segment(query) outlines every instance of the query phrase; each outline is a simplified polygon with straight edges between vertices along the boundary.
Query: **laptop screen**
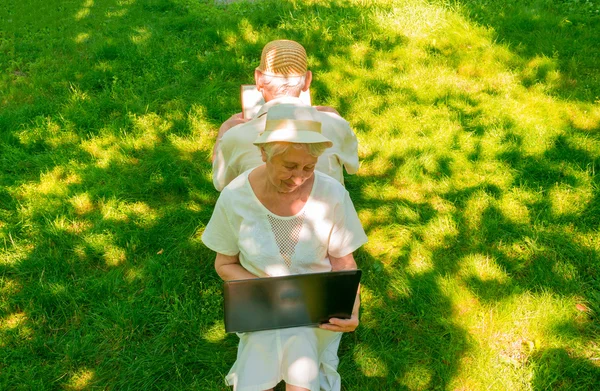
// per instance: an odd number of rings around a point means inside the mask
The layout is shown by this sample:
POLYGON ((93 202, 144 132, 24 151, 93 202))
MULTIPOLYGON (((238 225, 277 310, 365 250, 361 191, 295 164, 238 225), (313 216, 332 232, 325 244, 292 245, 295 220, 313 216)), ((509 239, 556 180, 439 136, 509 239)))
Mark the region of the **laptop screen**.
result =
POLYGON ((279 277, 275 277, 228 281, 224 283, 224 304, 225 326, 226 332, 243 332, 303 326, 316 325, 327 322, 332 317, 347 319, 351 316, 357 291, 361 276, 361 270, 345 270, 332 272, 300 274, 279 277))

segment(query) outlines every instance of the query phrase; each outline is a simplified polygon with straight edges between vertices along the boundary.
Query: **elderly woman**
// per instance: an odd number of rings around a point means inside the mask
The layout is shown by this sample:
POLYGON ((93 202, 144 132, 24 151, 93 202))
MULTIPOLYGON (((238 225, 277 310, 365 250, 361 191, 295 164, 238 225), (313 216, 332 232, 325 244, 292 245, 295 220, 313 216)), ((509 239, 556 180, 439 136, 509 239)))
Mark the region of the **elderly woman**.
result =
MULTIPOLYGON (((321 134, 317 111, 311 106, 281 104, 273 107, 268 111, 265 129, 253 143, 259 147, 264 164, 242 174, 231 182, 221 193, 212 216, 202 236, 204 244, 216 252, 215 269, 223 280, 232 280, 357 268, 352 253, 365 243, 367 239, 348 193, 342 185, 332 178, 315 170, 318 156, 333 144, 321 134)), ((255 391, 270 390, 282 380, 286 382, 286 390, 340 390, 340 378, 337 372, 337 351, 342 332, 354 331, 358 325, 359 296, 358 291, 351 319, 333 319, 319 327, 304 327, 240 333, 237 359, 226 378, 226 383, 233 386, 235 391, 255 391)))

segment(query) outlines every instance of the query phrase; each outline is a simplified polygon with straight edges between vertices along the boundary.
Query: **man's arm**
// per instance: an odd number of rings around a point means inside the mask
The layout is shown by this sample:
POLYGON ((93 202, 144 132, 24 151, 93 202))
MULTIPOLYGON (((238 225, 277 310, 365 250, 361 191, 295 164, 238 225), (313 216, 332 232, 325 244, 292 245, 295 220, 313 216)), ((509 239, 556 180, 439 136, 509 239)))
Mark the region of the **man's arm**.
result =
POLYGON ((214 158, 212 164, 212 178, 215 189, 220 192, 237 175, 234 175, 237 165, 232 156, 235 146, 235 142, 227 134, 223 139, 219 140, 219 144, 216 146, 214 158))
POLYGON ((219 129, 215 143, 213 148, 212 161, 214 161, 218 145, 221 139, 226 132, 233 127, 238 125, 249 121, 250 119, 243 118, 243 114, 241 112, 233 115, 223 123, 219 129))
POLYGON ((347 173, 351 175, 356 173, 360 166, 358 154, 358 141, 356 135, 348 123, 346 123, 339 156, 345 169, 347 173))

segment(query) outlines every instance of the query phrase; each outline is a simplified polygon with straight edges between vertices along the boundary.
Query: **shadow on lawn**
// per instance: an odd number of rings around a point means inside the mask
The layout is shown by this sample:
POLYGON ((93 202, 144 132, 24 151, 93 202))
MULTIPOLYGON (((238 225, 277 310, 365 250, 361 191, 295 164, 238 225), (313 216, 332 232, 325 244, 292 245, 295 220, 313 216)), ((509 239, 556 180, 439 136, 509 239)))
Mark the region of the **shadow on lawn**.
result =
MULTIPOLYGON (((355 255, 357 262, 364 271, 363 284, 374 298, 363 314, 363 323, 357 333, 346 336, 340 348, 341 357, 352 352, 356 360, 342 360, 340 368, 348 384, 356 384, 362 389, 384 390, 391 389, 448 389, 451 380, 458 369, 461 357, 469 348, 469 337, 466 331, 452 321, 455 310, 446 294, 442 291, 439 279, 444 275, 456 272, 457 259, 464 253, 458 250, 455 261, 448 262, 446 253, 452 253, 463 245, 459 238, 456 243, 439 244, 443 249, 433 251, 431 258, 433 264, 429 270, 416 274, 406 274, 411 250, 420 247, 426 239, 418 230, 440 215, 429 202, 412 202, 401 197, 394 199, 379 199, 363 195, 361 189, 388 182, 398 168, 405 160, 417 155, 419 151, 408 151, 406 155, 392 159, 389 171, 367 177, 346 177, 347 186, 358 212, 392 207, 388 214, 377 218, 376 222, 363 226, 368 233, 390 225, 403 226, 411 231, 413 238, 407 246, 399 249, 400 256, 389 259, 377 259, 361 248, 355 255), (417 218, 409 220, 394 210, 395 203, 414 211, 417 218), (362 360, 370 363, 372 368, 362 368, 356 363, 362 360)), ((375 160, 376 156, 367 156, 364 161, 375 160)), ((425 171, 424 175, 437 175, 425 171)))
MULTIPOLYGON (((357 260, 365 272, 362 284, 372 290, 371 295, 375 298, 363 315, 363 324, 357 333, 346 336, 340 348, 341 357, 352 351, 355 360, 343 359, 340 367, 346 384, 357 384, 360 389, 384 390, 391 389, 407 390, 412 389, 447 389, 451 380, 459 367, 460 359, 468 349, 468 333, 452 321, 453 311, 450 300, 440 290, 439 281, 440 273, 437 263, 430 272, 408 277, 402 273, 393 275, 380 266, 381 261, 372 257, 365 251, 361 250, 356 254, 357 260)), ((392 269, 404 270, 408 264, 408 256, 402 256, 389 265, 392 269)))
POLYGON ((600 384, 600 368, 592 364, 589 359, 574 357, 565 349, 549 349, 544 351, 537 353, 532 357, 532 364, 535 369, 532 384, 533 390, 538 391, 551 389, 560 391, 565 390, 588 389, 591 384, 600 384))
MULTIPOLYGON (((209 332, 220 325, 220 283, 212 268, 213 254, 193 240, 197 227, 208 221, 217 195, 203 174, 210 170, 207 149, 185 156, 168 136, 152 141, 152 146, 119 151, 128 159, 103 165, 81 144, 105 136, 110 142, 97 148, 109 150, 132 130, 131 115, 144 115, 155 99, 169 100, 170 91, 144 95, 144 91, 130 91, 118 70, 96 70, 97 63, 124 62, 134 67, 145 57, 130 55, 136 48, 126 39, 116 43, 100 43, 95 53, 82 59, 90 65, 77 87, 85 94, 85 99, 61 102, 58 107, 44 106, 21 111, 22 116, 7 114, 8 129, 17 129, 7 137, 2 152, 2 231, 13 243, 15 262, 3 262, 0 268, 4 301, 2 308, 2 344, 0 389, 73 387, 79 389, 94 387, 149 389, 153 388, 212 389, 221 384, 224 369, 235 359, 235 341, 230 336, 221 341, 219 335, 211 336, 209 332), (30 114, 51 116, 71 124, 80 138, 75 142, 52 143, 53 133, 49 132, 30 142, 23 142, 19 132, 32 126, 30 114), (45 174, 52 174, 60 185, 60 191, 51 190, 32 204, 20 187, 37 182, 43 187, 45 174), (15 255, 20 247, 24 257, 15 255)), ((189 121, 169 120, 170 134, 191 135, 195 131, 189 121)), ((147 2, 148 12, 175 12, 173 2, 147 2)), ((107 9, 133 11, 115 0, 107 9)), ((64 79, 51 80, 53 85, 65 85, 73 75, 63 74, 64 79)), ((118 31, 120 20, 126 27, 130 22, 117 18, 109 20, 118 31)), ((182 107, 188 109, 198 101, 188 100, 182 107)), ((83 58, 72 52, 73 64, 83 58)))
MULTIPOLYGON (((11 130, 29 126, 29 115, 59 117, 74 127, 80 142, 63 142, 59 147, 70 151, 58 153, 43 137, 25 146, 15 131, 4 147, 2 185, 13 188, 39 180, 41 174, 64 168, 62 193, 47 196, 25 225, 18 215, 27 200, 1 189, 2 212, 18 246, 22 238, 35 243, 18 262, 0 266, 0 276, 19 285, 2 308, 2 316, 24 313, 23 327, 2 331, 5 351, 0 366, 5 387, 63 385, 90 371, 89 386, 116 388, 218 389, 235 356, 236 337, 221 334, 220 282, 212 267, 213 254, 197 242, 196 228, 208 223, 217 194, 204 174, 210 172, 207 149, 186 158, 167 136, 155 141, 153 146, 122 151, 129 160, 101 166, 80 143, 104 133, 118 140, 133 127, 131 116, 154 112, 166 118, 171 111, 189 112, 195 104, 206 112, 205 121, 215 128, 238 108, 238 84, 249 82, 264 42, 283 36, 303 42, 316 65, 315 73, 332 71, 331 55, 351 57, 352 41, 336 40, 337 18, 356 23, 356 40, 367 41, 370 51, 362 58, 364 72, 377 67, 374 54, 406 44, 407 37, 381 35, 359 7, 333 3, 326 7, 284 1, 214 7, 190 8, 171 0, 154 0, 142 3, 113 1, 89 6, 82 0, 80 12, 121 12, 121 16, 97 20, 82 17, 82 32, 89 33, 90 52, 78 47, 65 49, 64 57, 74 57, 64 69, 82 71, 75 64, 82 61, 88 69, 82 74, 65 72, 46 92, 73 82, 88 98, 70 102, 67 94, 59 105, 30 107, 4 117, 11 130), (331 37, 324 40, 322 28, 299 30, 281 22, 291 13, 314 15, 325 25, 330 22, 331 37), (152 40, 187 42, 192 49, 178 53, 151 47, 152 40), (268 38, 252 39, 252 29, 273 29, 268 38), (79 208, 72 198, 84 195, 89 199, 89 208, 79 208), (79 180, 67 182, 68 173, 75 173, 79 180), (227 92, 216 89, 226 84, 227 92)), ((482 301, 493 302, 524 290, 549 290, 562 295, 582 295, 591 302, 599 290, 595 251, 583 248, 564 233, 536 232, 529 226, 514 223, 493 206, 484 210, 480 232, 472 232, 464 223, 468 199, 479 191, 497 200, 508 191, 493 184, 485 183, 441 195, 457 208, 452 215, 459 233, 431 252, 432 269, 415 275, 405 275, 410 251, 427 239, 416 228, 410 244, 384 266, 364 249, 355 254, 365 272, 364 284, 378 300, 368 308, 370 317, 356 333, 345 336, 340 349, 342 381, 347 390, 358 384, 370 390, 407 389, 447 389, 470 343, 468 333, 453 322, 454 311, 438 280, 457 273, 459 260, 473 253, 489 254, 508 272, 509 283, 468 278, 467 287, 482 301), (519 245, 526 238, 535 238, 541 245, 552 243, 552 252, 539 251, 527 263, 507 256, 498 246, 498 242, 519 245), (585 290, 555 270, 559 260, 577 272, 591 289, 585 290), (361 356, 374 359, 373 370, 360 365, 361 356)), ((577 187, 579 179, 565 171, 563 165, 596 165, 596 159, 559 136, 544 156, 536 159, 520 154, 521 136, 507 131, 508 151, 498 156, 518 173, 514 181, 547 192, 557 183, 577 187)), ((440 215, 429 200, 418 203, 403 199, 389 200, 366 196, 363 189, 388 182, 408 160, 418 160, 421 151, 410 150, 389 160, 389 169, 379 176, 347 178, 347 186, 358 210, 376 211, 397 202, 417 213, 416 223, 394 212, 366 229, 395 224, 419 228, 440 215)), ((598 376, 588 362, 559 350, 542 352, 531 360, 540 366, 533 385, 542 390, 558 369, 567 381, 579 370, 598 376)), ((532 214, 550 224, 572 224, 576 227, 597 226, 600 201, 597 191, 588 207, 578 215, 553 216, 548 197, 530 206, 532 214)), ((433 102, 457 113, 462 130, 481 138, 487 130, 478 119, 482 112, 474 98, 456 95, 433 102)), ((374 95, 390 95, 396 92, 391 84, 362 72, 362 87, 374 95)), ((420 175, 439 181, 453 174, 453 160, 439 157, 435 172, 421 166, 420 175)), ((167 119, 170 134, 193 135, 193 125, 185 119, 167 119)), ((313 85, 321 98, 334 95, 317 76, 313 85)), ((353 97, 343 96, 337 108, 343 113, 352 111, 353 97)), ((418 102, 416 91, 409 89, 398 92, 409 101, 418 102)), ((366 135, 371 128, 367 122, 355 126, 366 135)), ((586 101, 588 90, 578 90, 576 96, 586 101)), ((374 112, 383 111, 391 100, 382 102, 374 112)), ((365 157, 364 162, 382 158, 375 154, 365 157)), ((476 150, 470 160, 484 159, 476 150)), ((359 77, 342 70, 343 78, 359 77)), ((522 56, 536 53, 530 48, 522 56)))
POLYGON ((600 32, 600 15, 592 3, 575 1, 545 2, 541 1, 501 3, 488 1, 460 0, 460 4, 468 13, 469 18, 477 23, 493 28, 498 42, 509 46, 513 52, 523 58, 519 76, 524 86, 529 87, 539 83, 551 85, 551 93, 567 100, 575 100, 592 103, 600 97, 600 85, 598 76, 597 65, 600 58, 600 48, 595 44, 596 38, 600 32))
MULTIPOLYGON (((408 275, 401 272, 409 267, 408 256, 412 247, 427 240, 418 231, 413 233, 412 243, 402 250, 400 256, 386 261, 385 267, 363 250, 358 252, 357 259, 365 271, 364 285, 374 290, 379 304, 372 304, 369 313, 381 327, 363 327, 352 340, 357 346, 366 345, 361 338, 382 341, 375 356, 383 362, 387 376, 369 376, 368 383, 373 389, 402 388, 403 375, 422 370, 424 389, 446 389, 463 354, 469 350, 470 338, 466 331, 453 323, 451 319, 469 308, 455 308, 440 287, 440 280, 445 276, 458 276, 459 266, 466 257, 478 254, 489 255, 509 277, 504 281, 493 279, 481 279, 473 275, 460 278, 479 301, 491 304, 525 292, 539 293, 546 292, 569 297, 579 297, 592 308, 590 314, 581 314, 590 321, 581 324, 567 323, 553 329, 553 333, 594 341, 599 331, 593 322, 597 319, 600 282, 597 263, 599 254, 591 248, 582 246, 568 230, 539 230, 531 225, 516 223, 504 215, 504 211, 494 206, 488 206, 481 212, 481 226, 475 230, 467 226, 465 214, 469 209, 468 201, 476 194, 485 193, 492 199, 499 200, 511 190, 491 184, 483 184, 446 193, 442 197, 454 205, 456 211, 450 214, 457 225, 458 234, 439 244, 431 253, 432 269, 424 273, 408 275), (505 250, 512 246, 530 252, 531 256, 516 257, 505 250), (392 354, 385 345, 392 342, 396 350, 392 354), (385 270, 398 271, 393 276, 385 270), (406 355, 406 362, 396 357, 406 355)), ((555 216, 552 212, 551 189, 562 183, 573 187, 582 185, 577 178, 564 172, 565 164, 588 164, 593 159, 580 150, 576 153, 565 147, 565 141, 560 136, 539 160, 512 152, 509 160, 518 174, 512 182, 541 191, 545 194, 541 201, 528 205, 530 216, 536 216, 535 224, 577 227, 585 232, 597 224, 597 215, 591 213, 596 207, 591 201, 581 214, 555 216)), ((577 358, 571 353, 558 349, 535 352, 529 362, 535 372, 534 389, 545 389, 550 386, 568 390, 570 386, 595 384, 599 375, 598 369, 586 358, 577 358), (580 370, 582 378, 576 376, 580 370)), ((396 224, 406 227, 422 226, 439 215, 429 202, 411 203, 401 197, 383 200, 364 196, 360 189, 393 177, 396 165, 392 164, 387 173, 363 178, 348 177, 347 186, 358 210, 376 210, 396 203, 412 209, 421 217, 418 223, 402 221, 402 217, 391 213, 373 225, 366 225, 367 232, 373 232, 379 227, 396 224)), ((400 164, 410 156, 410 152, 396 158, 400 164)), ((518 137, 508 137, 506 141, 518 145, 518 137)), ((423 176, 435 177, 423 169, 423 176)), ((502 153, 499 159, 507 159, 502 153)))
POLYGON ((74 172, 79 178, 77 182, 63 186, 63 195, 45 197, 46 204, 32 215, 23 234, 36 240, 25 258, 14 264, 2 264, 0 275, 18 287, 3 308, 4 315, 24 314, 23 323, 11 330, 2 330, 3 348, 10 351, 10 363, 3 360, 3 383, 8 390, 19 383, 44 390, 49 379, 63 379, 69 385, 82 373, 89 376, 89 386, 102 383, 118 388, 134 387, 140 389, 178 384, 195 385, 196 389, 212 388, 201 382, 222 377, 222 367, 235 358, 235 343, 229 338, 224 341, 206 339, 205 333, 213 328, 220 312, 220 282, 213 273, 211 252, 189 241, 198 227, 210 217, 216 195, 209 189, 213 186, 198 173, 210 169, 204 159, 182 160, 176 148, 165 139, 152 148, 137 150, 139 164, 110 164, 103 169, 91 163, 80 167, 74 172), (89 201, 83 208, 70 202, 83 193, 89 201), (161 182, 151 182, 150 173, 160 173, 161 182), (114 373, 126 368, 130 376, 114 377, 114 373))
MULTIPOLYGON (((61 18, 73 11, 72 20, 64 20, 78 44, 57 48, 57 55, 65 58, 57 78, 45 83, 47 93, 70 89, 59 102, 11 102, 0 122, 11 131, 3 135, 3 185, 14 190, 0 193, 6 223, 2 232, 9 234, 15 251, 23 243, 24 256, 13 263, 2 263, 0 275, 16 288, 3 291, 8 297, 1 313, 11 327, 3 329, 2 388, 27 387, 42 389, 53 383, 68 387, 154 388, 207 389, 222 388, 222 377, 235 358, 236 337, 220 335, 220 282, 211 266, 214 255, 193 239, 197 228, 208 222, 217 194, 202 174, 211 170, 206 149, 186 159, 165 133, 147 147, 124 148, 120 140, 135 132, 132 118, 155 112, 167 121, 170 134, 185 136, 195 133, 190 121, 167 118, 171 111, 189 112, 194 105, 201 106, 215 131, 221 121, 238 109, 237 87, 251 75, 253 66, 238 60, 246 55, 257 63, 263 42, 253 43, 241 37, 238 15, 226 16, 230 8, 200 7, 194 11, 172 0, 155 0, 147 2, 83 2, 70 10, 58 7, 61 18), (175 41, 192 30, 196 38, 181 59, 168 50, 161 52, 152 47, 152 41, 171 38, 175 41), (61 190, 40 196, 35 205, 34 194, 24 195, 18 187, 38 182, 41 189, 48 174, 59 184, 61 190), (107 164, 82 144, 97 142, 96 149, 114 152, 115 159, 107 164), (231 94, 222 94, 213 87, 229 83, 232 87, 231 94), (25 227, 22 221, 23 205, 31 209, 25 227), (53 117, 54 124, 39 123, 43 117, 53 117), (36 126, 46 129, 38 135, 33 134, 36 126), (235 44, 227 44, 228 37, 235 37, 235 44)), ((25 65, 43 53, 40 47, 28 52, 18 45, 15 52, 25 58, 19 77, 29 77, 35 85, 37 71, 25 65)), ((266 26, 279 24, 280 14, 259 12, 248 16, 250 23, 266 26)), ((361 14, 357 8, 341 8, 355 18, 361 14)), ((291 4, 271 2, 283 13, 291 4)))
MULTIPOLYGON (((383 341, 393 341, 403 346, 394 336, 413 321, 423 327, 404 334, 408 340, 419 340, 410 347, 418 353, 408 361, 414 364, 414 368, 402 367, 401 360, 386 360, 385 346, 379 355, 400 383, 403 376, 422 365, 433 372, 430 378, 425 375, 424 388, 446 389, 456 367, 448 364, 457 362, 468 349, 469 339, 467 332, 448 321, 455 314, 449 309, 451 303, 440 288, 439 279, 445 276, 457 276, 459 266, 466 257, 479 254, 490 256, 508 276, 507 280, 483 279, 472 275, 461 279, 478 300, 491 304, 525 292, 551 292, 560 296, 579 297, 592 308, 591 313, 581 315, 593 321, 599 312, 596 304, 600 295, 600 281, 597 262, 599 255, 592 247, 582 245, 575 232, 590 234, 598 222, 598 176, 591 175, 592 186, 580 174, 587 167, 596 167, 596 158, 587 151, 573 145, 569 136, 557 135, 542 155, 531 156, 523 153, 523 138, 509 119, 503 125, 502 149, 493 159, 508 165, 512 178, 508 187, 485 182, 459 190, 450 190, 440 195, 456 209, 450 214, 457 227, 458 233, 431 252, 432 271, 417 275, 403 276, 408 291, 413 293, 402 299, 394 299, 393 283, 398 284, 400 272, 393 277, 384 269, 405 270, 408 266, 407 255, 402 255, 386 261, 386 267, 362 251, 357 255, 367 271, 365 285, 376 290, 384 303, 372 306, 373 316, 381 321, 382 327, 371 329, 365 327, 365 333, 375 335, 383 341), (489 205, 481 213, 481 226, 475 229, 469 227, 466 223, 472 197, 482 193, 497 202, 518 188, 542 195, 537 201, 526 203, 532 222, 520 223, 510 218, 497 206, 489 205), (593 194, 580 211, 566 213, 558 211, 551 194, 555 189, 566 188, 575 189, 591 187, 593 194), (401 319, 390 319, 390 308, 403 308, 401 319), (426 300, 414 293, 420 289, 426 292, 426 300), (522 257, 513 255, 520 252, 530 253, 522 257), (452 336, 446 342, 439 336, 452 336), (432 346, 441 348, 433 353, 432 346), (426 307, 427 300, 434 302, 426 307), (557 229, 539 228, 553 226, 557 229), (430 361, 423 357, 439 359, 430 361)), ((432 202, 412 203, 400 196, 366 196, 364 190, 374 186, 390 184, 400 189, 403 185, 395 181, 399 168, 420 155, 421 151, 409 149, 389 159, 388 170, 366 177, 347 177, 347 187, 359 211, 375 211, 383 207, 393 211, 398 204, 412 209, 420 218, 417 224, 413 221, 403 221, 403 217, 392 212, 378 218, 375 224, 365 224, 366 232, 374 232, 379 227, 398 225, 406 227, 423 226, 439 215, 432 202)), ((567 369, 554 377, 542 367, 548 365, 545 351, 533 355, 531 366, 540 365, 542 369, 536 372, 535 387, 542 389, 556 380, 567 389, 569 384, 594 384, 598 371, 587 358, 572 358, 567 369), (577 380, 572 376, 578 368, 585 372, 585 380, 577 380)), ((450 157, 438 156, 434 165, 441 170, 429 170, 423 166, 414 168, 413 176, 435 180, 452 176, 454 162, 450 157)), ((555 334, 576 336, 589 341, 596 339, 598 329, 583 325, 568 324, 554 330, 555 334)), ((471 124, 479 121, 476 113, 465 122, 460 120, 463 129, 479 140, 487 133, 484 127, 473 130, 471 124)), ((412 246, 427 240, 416 229, 411 244, 401 249, 400 253, 409 254, 412 246)), ((483 161, 481 142, 476 140, 480 152, 468 157, 471 162, 483 161)), ((392 384, 389 379, 370 377, 372 384, 392 384)), ((361 160, 366 164, 381 158, 376 152, 361 160)))

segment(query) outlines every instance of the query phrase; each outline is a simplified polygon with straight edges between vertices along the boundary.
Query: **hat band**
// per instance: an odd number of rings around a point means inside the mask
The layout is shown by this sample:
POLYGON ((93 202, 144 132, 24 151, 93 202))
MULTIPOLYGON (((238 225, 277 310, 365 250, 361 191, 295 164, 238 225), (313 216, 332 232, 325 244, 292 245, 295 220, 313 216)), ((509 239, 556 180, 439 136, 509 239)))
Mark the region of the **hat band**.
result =
POLYGON ((256 70, 260 71, 263 75, 271 77, 282 78, 300 78, 306 75, 306 71, 303 73, 282 73, 280 72, 278 73, 266 70, 263 70, 259 67, 256 68, 256 70))
POLYGON ((311 131, 321 133, 321 123, 317 121, 305 120, 299 120, 282 119, 278 120, 266 120, 265 132, 270 131, 282 130, 283 129, 298 131, 311 131))

